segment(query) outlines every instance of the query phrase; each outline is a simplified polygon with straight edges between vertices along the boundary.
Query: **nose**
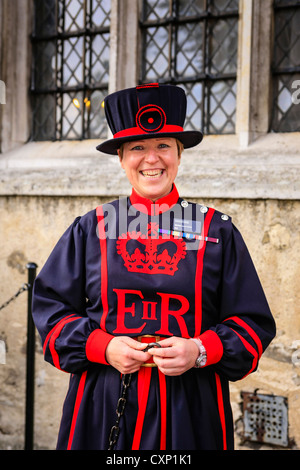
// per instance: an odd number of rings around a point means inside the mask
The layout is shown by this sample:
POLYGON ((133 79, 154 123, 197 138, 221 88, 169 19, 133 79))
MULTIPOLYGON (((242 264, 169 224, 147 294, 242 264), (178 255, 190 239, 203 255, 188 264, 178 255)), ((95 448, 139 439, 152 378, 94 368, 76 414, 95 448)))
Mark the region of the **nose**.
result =
POLYGON ((145 155, 145 161, 149 162, 147 163, 152 163, 152 164, 158 161, 159 159, 158 153, 156 149, 152 148, 151 148, 149 149, 148 149, 145 155))

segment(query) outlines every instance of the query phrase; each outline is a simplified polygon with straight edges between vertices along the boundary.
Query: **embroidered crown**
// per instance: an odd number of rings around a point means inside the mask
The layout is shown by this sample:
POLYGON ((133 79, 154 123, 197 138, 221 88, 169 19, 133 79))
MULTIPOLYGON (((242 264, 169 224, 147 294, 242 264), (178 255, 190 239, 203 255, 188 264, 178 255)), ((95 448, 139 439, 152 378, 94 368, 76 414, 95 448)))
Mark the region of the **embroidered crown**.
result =
POLYGON ((172 235, 163 234, 162 236, 159 236, 157 223, 149 223, 147 235, 134 231, 121 235, 117 241, 117 252, 123 257, 124 264, 128 271, 149 274, 157 274, 159 273, 173 276, 178 269, 178 264, 180 260, 185 258, 186 254, 186 245, 184 241, 172 235))

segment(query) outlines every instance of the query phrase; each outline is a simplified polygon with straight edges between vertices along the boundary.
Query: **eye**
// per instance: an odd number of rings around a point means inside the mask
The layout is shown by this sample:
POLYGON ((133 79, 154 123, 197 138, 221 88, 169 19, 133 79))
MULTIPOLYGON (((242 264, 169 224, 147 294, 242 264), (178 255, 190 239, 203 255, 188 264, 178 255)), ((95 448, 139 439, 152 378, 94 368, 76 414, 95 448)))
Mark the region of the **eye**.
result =
POLYGON ((169 145, 165 143, 161 143, 160 145, 159 143, 159 148, 169 148, 169 145))
POLYGON ((133 147, 129 150, 134 151, 138 151, 143 150, 143 147, 141 145, 137 145, 133 147))

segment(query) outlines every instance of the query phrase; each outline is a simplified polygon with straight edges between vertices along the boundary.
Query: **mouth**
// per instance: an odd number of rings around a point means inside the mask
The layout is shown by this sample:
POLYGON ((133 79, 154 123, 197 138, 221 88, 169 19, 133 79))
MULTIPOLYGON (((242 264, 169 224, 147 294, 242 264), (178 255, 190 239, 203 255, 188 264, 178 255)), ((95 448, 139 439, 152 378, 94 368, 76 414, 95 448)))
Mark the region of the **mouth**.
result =
POLYGON ((145 177, 148 178, 158 178, 163 174, 164 170, 162 169, 149 169, 147 170, 143 170, 139 172, 145 177))

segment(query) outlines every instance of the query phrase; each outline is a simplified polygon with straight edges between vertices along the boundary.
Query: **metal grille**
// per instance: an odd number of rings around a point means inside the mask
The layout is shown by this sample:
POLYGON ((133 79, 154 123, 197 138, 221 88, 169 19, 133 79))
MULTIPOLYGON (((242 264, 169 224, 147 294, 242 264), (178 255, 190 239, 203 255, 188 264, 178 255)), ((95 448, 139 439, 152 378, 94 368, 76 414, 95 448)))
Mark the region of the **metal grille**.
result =
POLYGON ((280 396, 260 394, 256 393, 242 392, 241 395, 243 399, 243 409, 244 435, 245 439, 262 443, 266 443, 286 447, 288 446, 288 411, 287 398, 280 396))
POLYGON ((300 46, 300 1, 274 0, 274 49, 272 69, 273 77, 273 108, 271 124, 271 130, 277 132, 287 132, 300 131, 300 121, 299 117, 300 107, 300 46))
POLYGON ((162 83, 172 83, 180 86, 185 89, 188 103, 186 125, 186 129, 201 129, 207 134, 235 133, 237 49, 238 19, 238 0, 146 0, 142 2, 140 25, 142 36, 142 48, 140 82, 155 81, 162 83))
POLYGON ((35 14, 32 38, 33 52, 33 63, 31 91, 33 116, 32 131, 32 140, 49 140, 95 138, 106 137, 107 129, 105 122, 104 111, 101 104, 108 91, 110 27, 110 0, 35 0, 34 5, 35 14))

